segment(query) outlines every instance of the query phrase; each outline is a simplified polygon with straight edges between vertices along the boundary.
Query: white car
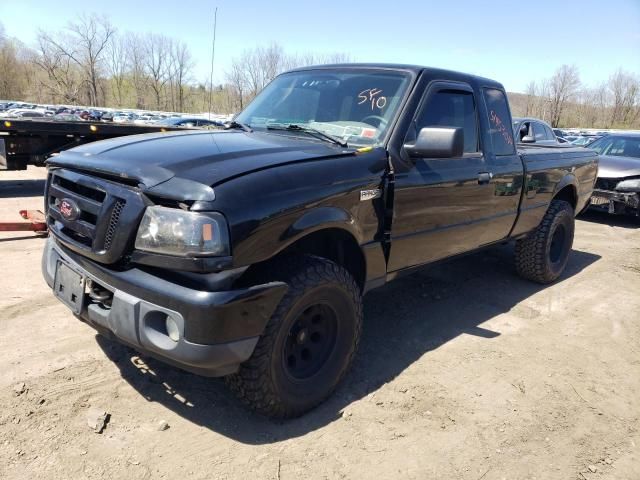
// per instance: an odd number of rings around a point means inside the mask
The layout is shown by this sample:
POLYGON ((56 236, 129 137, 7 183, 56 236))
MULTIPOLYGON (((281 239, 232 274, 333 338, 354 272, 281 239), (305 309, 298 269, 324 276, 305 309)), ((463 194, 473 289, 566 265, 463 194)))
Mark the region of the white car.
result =
POLYGON ((133 122, 138 116, 134 114, 119 114, 113 116, 113 122, 116 123, 122 123, 133 122))
POLYGON ((135 124, 145 124, 149 123, 152 119, 153 115, 146 114, 138 116, 133 122, 135 124))

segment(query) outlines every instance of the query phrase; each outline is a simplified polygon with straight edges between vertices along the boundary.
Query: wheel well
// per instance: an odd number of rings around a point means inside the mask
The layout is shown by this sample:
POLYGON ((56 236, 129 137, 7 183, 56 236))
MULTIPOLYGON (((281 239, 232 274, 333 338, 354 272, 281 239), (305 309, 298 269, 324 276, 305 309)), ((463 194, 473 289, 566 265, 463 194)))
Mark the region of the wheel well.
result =
POLYGON ((575 187, 572 185, 567 185, 557 192, 553 199, 563 200, 569 203, 575 211, 577 203, 577 196, 575 187))
POLYGON ((319 256, 332 261, 345 268, 353 276, 361 290, 363 289, 366 277, 366 264, 364 256, 360 247, 356 240, 350 233, 345 230, 337 228, 332 228, 314 232, 299 239, 278 254, 278 257, 291 254, 309 254, 319 256))

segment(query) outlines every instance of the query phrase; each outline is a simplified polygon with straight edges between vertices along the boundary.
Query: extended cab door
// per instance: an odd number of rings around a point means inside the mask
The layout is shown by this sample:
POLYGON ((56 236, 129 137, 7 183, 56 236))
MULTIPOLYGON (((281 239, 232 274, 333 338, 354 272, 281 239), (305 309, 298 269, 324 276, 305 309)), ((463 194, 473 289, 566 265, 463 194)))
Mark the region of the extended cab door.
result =
MULTIPOLYGON (((432 82, 427 89, 406 136, 409 143, 423 127, 458 127, 464 129, 464 154, 457 158, 413 158, 410 168, 395 172, 394 205, 388 271, 393 272, 468 251, 507 237, 517 216, 520 186, 513 183, 513 176, 522 174, 522 167, 513 147, 513 136, 510 137, 511 151, 508 159, 500 159, 491 153, 492 147, 489 115, 483 99, 478 97, 471 86, 461 82, 432 82)), ((504 127, 511 132, 511 119, 506 117, 504 127)))

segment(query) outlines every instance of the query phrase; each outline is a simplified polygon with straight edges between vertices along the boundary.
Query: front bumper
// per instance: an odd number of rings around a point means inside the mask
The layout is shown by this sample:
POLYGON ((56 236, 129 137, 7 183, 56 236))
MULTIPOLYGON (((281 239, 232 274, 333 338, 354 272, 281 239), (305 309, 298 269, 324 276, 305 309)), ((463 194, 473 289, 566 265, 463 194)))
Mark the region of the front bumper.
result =
POLYGON ((108 269, 60 246, 52 236, 45 245, 42 262, 43 275, 50 288, 59 288, 60 281, 55 278, 60 263, 111 294, 108 302, 93 300, 83 285, 76 314, 80 319, 107 336, 182 369, 206 376, 222 376, 236 371, 239 365, 250 357, 269 319, 289 287, 283 282, 275 282, 237 290, 211 291, 185 286, 185 282, 164 278, 141 269, 119 271, 108 269), (179 338, 176 342, 170 338, 164 326, 168 315, 178 324, 179 338))
POLYGON ((636 215, 640 215, 640 193, 628 192, 619 192, 599 189, 595 189, 591 197, 590 206, 600 210, 603 210, 613 214, 622 213, 626 213, 630 210, 635 212, 636 215))

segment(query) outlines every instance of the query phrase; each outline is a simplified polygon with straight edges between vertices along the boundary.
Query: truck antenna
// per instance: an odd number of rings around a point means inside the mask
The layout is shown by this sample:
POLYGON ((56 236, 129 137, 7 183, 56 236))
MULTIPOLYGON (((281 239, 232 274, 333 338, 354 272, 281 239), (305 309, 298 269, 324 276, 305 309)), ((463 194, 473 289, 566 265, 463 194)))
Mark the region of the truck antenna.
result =
POLYGON ((214 11, 214 20, 213 31, 212 50, 211 60, 210 79, 210 89, 209 94, 208 115, 208 119, 211 120, 212 101, 213 87, 213 73, 215 54, 216 31, 217 23, 217 11, 218 7, 216 7, 214 11))

